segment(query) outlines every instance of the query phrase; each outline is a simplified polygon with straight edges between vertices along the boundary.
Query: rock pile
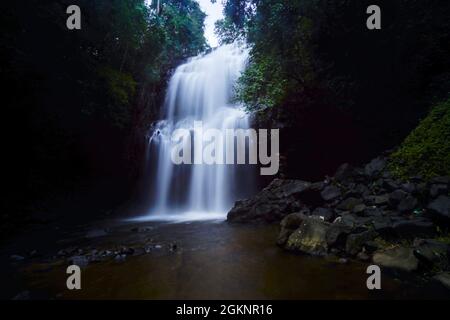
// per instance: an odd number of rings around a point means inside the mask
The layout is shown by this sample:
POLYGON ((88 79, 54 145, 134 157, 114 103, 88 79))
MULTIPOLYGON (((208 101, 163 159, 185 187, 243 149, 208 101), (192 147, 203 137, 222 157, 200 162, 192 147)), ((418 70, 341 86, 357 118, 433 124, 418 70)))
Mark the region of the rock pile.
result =
POLYGON ((442 238, 450 225, 450 177, 439 177, 426 181, 418 176, 405 181, 394 178, 387 167, 387 159, 382 157, 375 158, 363 168, 357 168, 347 164, 340 166, 333 177, 328 177, 323 181, 313 183, 299 180, 276 179, 252 199, 238 201, 228 214, 228 222, 252 222, 267 223, 280 222, 281 229, 277 242, 279 246, 291 251, 321 256, 331 254, 344 257, 352 257, 367 261, 371 260, 382 266, 409 271, 413 271, 424 268, 428 270, 447 270, 449 265, 450 247, 447 241, 432 240, 438 236, 442 238))

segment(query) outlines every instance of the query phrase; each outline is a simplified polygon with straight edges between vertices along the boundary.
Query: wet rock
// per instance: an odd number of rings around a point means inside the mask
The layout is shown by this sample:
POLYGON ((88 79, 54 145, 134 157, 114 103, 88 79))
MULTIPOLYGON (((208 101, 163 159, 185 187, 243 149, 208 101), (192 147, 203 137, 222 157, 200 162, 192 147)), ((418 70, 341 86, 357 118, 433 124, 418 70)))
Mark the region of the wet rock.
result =
POLYGON ((302 202, 310 199, 315 193, 319 196, 319 192, 309 192, 307 196, 305 193, 309 190, 311 183, 299 180, 294 180, 274 179, 270 184, 254 197, 250 199, 237 201, 228 214, 227 220, 233 222, 269 222, 279 221, 288 214, 298 211, 302 208, 302 202))
POLYGON ((145 248, 135 248, 134 253, 133 251, 133 256, 137 256, 144 255, 146 252, 145 248))
POLYGON ((352 211, 354 207, 363 203, 361 199, 357 198, 350 197, 342 201, 337 207, 337 208, 341 210, 352 211))
POLYGON ((335 199, 341 196, 341 190, 337 187, 333 185, 332 185, 325 187, 323 191, 321 193, 322 198, 326 201, 330 201, 335 199))
POLYGON ((400 187, 398 183, 391 179, 384 179, 382 182, 382 187, 387 190, 390 191, 394 191, 400 188, 400 187))
POLYGON ((115 256, 114 259, 114 260, 118 262, 122 262, 126 260, 127 255, 125 254, 119 254, 115 256))
POLYGON ((379 157, 378 157, 374 159, 369 163, 365 166, 364 170, 365 174, 372 177, 377 175, 381 173, 386 166, 386 159, 379 157))
POLYGON ((349 255, 355 255, 359 253, 362 249, 364 245, 367 241, 373 240, 377 235, 376 231, 371 230, 355 234, 350 234, 347 238, 345 250, 349 255))
POLYGON ((372 223, 373 226, 375 231, 381 235, 385 236, 388 235, 393 235, 393 224, 390 218, 388 217, 379 217, 375 219, 374 219, 372 223))
POLYGON ((379 252, 377 252, 372 256, 373 263, 382 267, 391 268, 410 272, 418 269, 419 264, 419 260, 415 256, 412 248, 402 247, 398 247, 379 252))
POLYGON ((449 266, 450 258, 450 246, 447 244, 436 240, 430 239, 423 239, 415 241, 415 246, 414 253, 417 258, 427 266, 430 268, 436 267, 442 270, 446 270, 449 266))
POLYGON ((408 196, 402 199, 398 205, 397 208, 400 212, 406 212, 411 211, 416 208, 418 204, 418 200, 414 197, 410 195, 408 195, 408 196))
POLYGON ((80 255, 76 255, 78 256, 74 256, 68 259, 70 264, 75 265, 76 265, 81 268, 82 268, 86 267, 89 263, 89 261, 88 257, 80 255))
POLYGON ((450 222, 450 197, 442 195, 441 195, 430 203, 427 207, 431 214, 432 214, 437 218, 446 222, 450 222))
POLYGON ((385 214, 384 213, 382 209, 375 206, 371 206, 367 207, 366 205, 366 207, 364 210, 364 216, 370 217, 372 218, 376 218, 381 217, 385 214))
POLYGON ((326 235, 329 225, 330 224, 325 222, 320 219, 314 218, 308 218, 303 221, 300 227, 296 230, 290 235, 285 248, 292 251, 296 251, 313 255, 326 255, 328 248, 326 239, 326 235))
POLYGON ((443 184, 432 184, 430 188, 430 192, 429 192, 431 197, 434 198, 438 197, 440 195, 444 195, 448 194, 449 190, 447 185, 443 184))
POLYGON ((430 180, 431 183, 438 184, 443 184, 450 185, 450 176, 441 176, 439 177, 435 177, 430 180))
POLYGON ((413 193, 417 191, 417 187, 414 183, 410 182, 406 183, 405 183, 401 185, 401 189, 408 193, 413 193))
POLYGON ((370 240, 370 241, 365 242, 364 246, 365 252, 370 253, 370 254, 380 249, 380 245, 375 241, 374 240, 370 240))
POLYGON ((381 195, 372 196, 374 195, 372 195, 364 197, 364 199, 367 205, 374 205, 379 206, 387 204, 389 201, 389 195, 385 194, 381 195))
POLYGON ((440 273, 434 276, 433 279, 437 281, 447 288, 448 289, 450 289, 450 272, 443 272, 445 273, 440 273))
POLYGON ((298 213, 294 213, 290 214, 283 218, 283 219, 280 224, 281 227, 284 228, 290 229, 294 229, 294 230, 298 228, 306 217, 306 215, 300 212, 296 212, 298 213))
POLYGON ((280 224, 281 228, 280 232, 278 236, 277 243, 278 245, 283 246, 287 241, 289 237, 296 229, 300 227, 301 224, 306 217, 303 213, 297 212, 299 213, 293 213, 288 215, 284 218, 283 219, 280 224))
POLYGON ((396 206, 404 199, 408 196, 408 193, 400 189, 394 191, 389 194, 389 201, 391 205, 396 206))
POLYGON ((334 213, 332 209, 327 208, 323 208, 319 207, 320 208, 316 208, 312 213, 313 216, 318 216, 323 217, 325 221, 331 222, 334 218, 334 213))
POLYGON ((407 219, 394 222, 392 226, 394 231, 399 237, 406 238, 412 238, 420 236, 421 237, 428 237, 432 236, 436 233, 436 229, 434 225, 430 220, 423 218, 415 218, 413 219, 407 219))
POLYGON ((328 246, 331 247, 340 247, 344 248, 347 238, 347 236, 352 232, 353 228, 350 226, 340 222, 336 222, 336 223, 331 224, 328 229, 326 235, 326 241, 328 246))
POLYGON ((360 215, 364 214, 366 207, 366 205, 361 203, 362 204, 358 204, 353 207, 353 213, 354 213, 358 215, 360 215))
POLYGON ((325 183, 322 181, 318 181, 320 182, 315 182, 311 184, 310 189, 315 191, 319 191, 323 190, 324 186, 325 188, 325 183))
POLYGON ((357 259, 362 260, 360 261, 365 261, 365 262, 370 260, 370 256, 366 253, 362 251, 363 252, 359 252, 357 255, 357 259))
POLYGON ((346 192, 345 197, 356 197, 366 196, 370 194, 370 191, 368 187, 363 184, 360 183, 352 187, 346 192))

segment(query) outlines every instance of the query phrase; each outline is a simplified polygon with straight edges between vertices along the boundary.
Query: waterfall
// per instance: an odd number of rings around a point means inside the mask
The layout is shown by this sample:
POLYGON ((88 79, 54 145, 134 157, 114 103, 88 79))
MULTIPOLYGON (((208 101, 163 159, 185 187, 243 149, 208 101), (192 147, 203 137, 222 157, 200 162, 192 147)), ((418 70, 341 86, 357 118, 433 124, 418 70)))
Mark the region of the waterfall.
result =
MULTIPOLYGON (((174 143, 172 137, 175 130, 181 128, 193 131, 196 120, 201 122, 204 129, 212 128, 221 130, 238 128, 245 129, 249 127, 249 118, 239 105, 232 102, 234 87, 238 78, 245 67, 248 58, 249 50, 237 44, 228 44, 220 47, 209 53, 192 58, 177 68, 169 82, 163 109, 162 119, 153 125, 149 140, 149 165, 153 170, 149 176, 152 180, 151 203, 150 213, 144 218, 157 220, 184 219, 189 220, 223 218, 232 206, 235 200, 251 194, 255 172, 251 165, 223 164, 187 164, 175 165, 171 159, 171 151, 174 143)), ((182 141, 192 147, 193 158, 203 151, 189 138, 182 141)))

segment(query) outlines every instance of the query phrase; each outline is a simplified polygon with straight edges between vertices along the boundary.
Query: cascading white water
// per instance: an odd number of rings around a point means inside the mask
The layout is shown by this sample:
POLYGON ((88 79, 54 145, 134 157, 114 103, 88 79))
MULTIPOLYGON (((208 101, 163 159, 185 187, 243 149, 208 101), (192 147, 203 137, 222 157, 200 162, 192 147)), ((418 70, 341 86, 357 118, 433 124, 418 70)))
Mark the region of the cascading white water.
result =
MULTIPOLYGON (((209 164, 176 165, 171 161, 172 133, 179 128, 193 130, 194 121, 201 121, 204 129, 213 128, 223 130, 249 127, 248 115, 237 105, 232 103, 234 85, 245 67, 249 50, 237 44, 222 45, 210 53, 192 58, 186 63, 178 67, 170 80, 163 109, 163 119, 153 126, 149 146, 150 157, 151 165, 154 169, 151 209, 147 219, 204 219, 224 217, 237 198, 250 192, 253 182, 254 171, 249 166, 225 164, 209 164)), ((193 145, 192 155, 203 151, 193 145)))

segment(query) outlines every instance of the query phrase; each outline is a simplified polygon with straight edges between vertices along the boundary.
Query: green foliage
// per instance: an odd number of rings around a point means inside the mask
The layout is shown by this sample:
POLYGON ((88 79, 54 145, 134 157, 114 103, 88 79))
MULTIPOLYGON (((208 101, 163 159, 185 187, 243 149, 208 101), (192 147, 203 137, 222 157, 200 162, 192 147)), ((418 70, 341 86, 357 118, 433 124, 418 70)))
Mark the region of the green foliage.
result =
POLYGON ((123 128, 129 125, 130 117, 129 117, 131 106, 136 89, 136 83, 132 76, 113 69, 110 67, 104 67, 99 69, 99 75, 106 92, 109 98, 109 102, 107 106, 106 115, 111 121, 113 126, 123 128))
POLYGON ((433 107, 427 117, 423 119, 420 123, 405 140, 397 151, 392 154, 390 166, 393 172, 401 178, 405 178, 419 174, 427 178, 444 175, 450 175, 450 99, 433 107))
POLYGON ((264 58, 264 61, 254 62, 250 62, 249 66, 240 78, 236 87, 236 98, 240 101, 244 102, 248 110, 253 111, 258 111, 273 107, 280 104, 283 100, 285 93, 287 83, 281 74, 279 65, 275 65, 270 61, 264 58))

